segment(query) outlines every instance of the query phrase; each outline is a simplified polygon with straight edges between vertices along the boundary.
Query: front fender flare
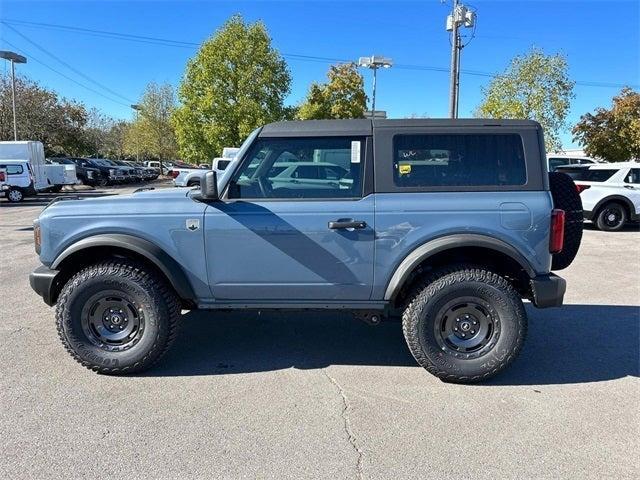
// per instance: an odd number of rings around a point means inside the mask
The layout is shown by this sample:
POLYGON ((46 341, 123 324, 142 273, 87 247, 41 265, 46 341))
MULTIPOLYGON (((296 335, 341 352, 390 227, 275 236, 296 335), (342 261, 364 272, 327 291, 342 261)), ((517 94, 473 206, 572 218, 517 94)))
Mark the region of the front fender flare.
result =
POLYGON ((124 234, 99 234, 84 238, 70 245, 58 255, 51 265, 51 269, 58 269, 65 259, 85 249, 96 247, 116 247, 134 252, 144 257, 157 267, 167 278, 180 298, 187 300, 195 300, 196 296, 191 284, 179 263, 156 244, 136 236, 124 234))
POLYGON ((521 266, 532 279, 536 276, 536 272, 523 255, 518 252, 515 248, 503 241, 489 236, 477 234, 453 234, 431 240, 421 245, 408 254, 395 270, 385 290, 384 300, 392 300, 399 291, 411 273, 421 262, 438 253, 455 248, 466 247, 478 247, 490 249, 508 256, 521 266))

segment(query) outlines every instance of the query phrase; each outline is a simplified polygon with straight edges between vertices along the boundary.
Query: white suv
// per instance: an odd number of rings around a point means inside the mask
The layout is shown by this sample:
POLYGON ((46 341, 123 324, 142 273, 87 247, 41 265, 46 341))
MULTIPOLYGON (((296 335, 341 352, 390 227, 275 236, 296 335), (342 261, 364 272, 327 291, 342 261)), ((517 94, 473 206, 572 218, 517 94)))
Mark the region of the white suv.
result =
POLYGON ((640 163, 628 162, 590 165, 584 168, 561 167, 557 170, 568 174, 573 178, 582 200, 584 215, 587 220, 592 220, 600 230, 613 231, 620 230, 627 221, 640 221, 640 163))

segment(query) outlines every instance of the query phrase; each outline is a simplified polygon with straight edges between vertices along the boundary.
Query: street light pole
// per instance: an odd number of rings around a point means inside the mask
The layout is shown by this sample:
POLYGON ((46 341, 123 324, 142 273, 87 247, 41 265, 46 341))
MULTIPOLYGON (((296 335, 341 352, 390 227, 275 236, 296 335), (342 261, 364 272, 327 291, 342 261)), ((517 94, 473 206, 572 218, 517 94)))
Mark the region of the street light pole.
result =
POLYGON ((13 117, 14 137, 14 141, 17 141, 17 122, 16 115, 15 82, 15 65, 13 60, 10 60, 11 69, 12 85, 12 105, 13 117))
POLYGON ((377 69, 381 67, 384 68, 390 68, 393 64, 392 59, 380 56, 374 56, 368 57, 360 57, 358 61, 358 66, 361 67, 368 68, 373 70, 373 81, 372 104, 372 118, 376 118, 376 100, 377 78, 377 69))
POLYGON ((14 135, 14 141, 17 141, 17 128, 16 105, 15 76, 15 63, 26 63, 27 61, 26 57, 9 51, 0 51, 0 58, 2 58, 10 61, 11 67, 12 96, 13 125, 14 135))
MULTIPOLYGON (((140 107, 138 104, 132 104, 131 107, 136 113, 136 123, 139 119, 139 115, 140 107)), ((136 141, 136 161, 139 162, 139 143, 137 138, 136 141)))

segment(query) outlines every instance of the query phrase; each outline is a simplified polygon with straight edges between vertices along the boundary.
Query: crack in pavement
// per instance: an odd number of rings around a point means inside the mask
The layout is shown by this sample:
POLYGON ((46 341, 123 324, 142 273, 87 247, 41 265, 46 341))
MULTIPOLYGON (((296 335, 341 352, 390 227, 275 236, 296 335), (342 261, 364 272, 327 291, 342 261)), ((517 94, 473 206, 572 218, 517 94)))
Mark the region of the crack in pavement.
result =
POLYGON ((320 370, 337 389, 342 401, 343 407, 341 414, 344 424, 344 430, 347 435, 349 443, 357 454, 356 469, 356 478, 360 480, 363 478, 363 472, 362 465, 364 454, 360 448, 356 437, 351 426, 351 422, 349 416, 349 412, 351 406, 344 390, 338 382, 324 369, 320 370))

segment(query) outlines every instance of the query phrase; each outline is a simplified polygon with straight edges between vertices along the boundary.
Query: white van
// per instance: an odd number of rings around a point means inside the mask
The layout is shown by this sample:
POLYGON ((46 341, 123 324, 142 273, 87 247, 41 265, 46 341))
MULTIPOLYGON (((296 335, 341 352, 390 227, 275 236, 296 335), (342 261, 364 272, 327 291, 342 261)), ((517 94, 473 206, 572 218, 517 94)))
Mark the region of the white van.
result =
POLYGON ((43 144, 38 141, 4 141, 0 143, 0 162, 14 160, 20 160, 28 162, 31 176, 32 188, 36 191, 43 191, 51 187, 51 183, 48 181, 45 166, 45 157, 43 144))

